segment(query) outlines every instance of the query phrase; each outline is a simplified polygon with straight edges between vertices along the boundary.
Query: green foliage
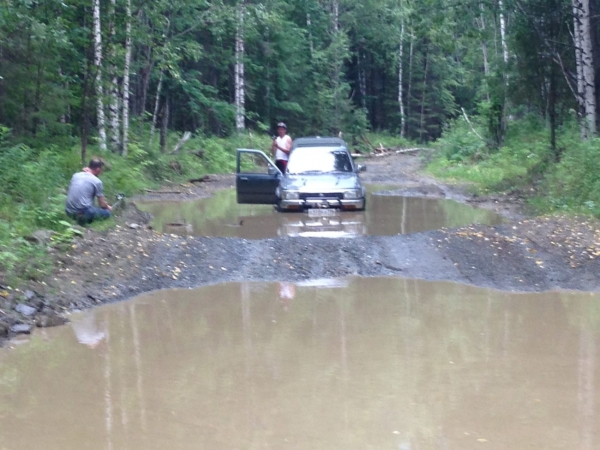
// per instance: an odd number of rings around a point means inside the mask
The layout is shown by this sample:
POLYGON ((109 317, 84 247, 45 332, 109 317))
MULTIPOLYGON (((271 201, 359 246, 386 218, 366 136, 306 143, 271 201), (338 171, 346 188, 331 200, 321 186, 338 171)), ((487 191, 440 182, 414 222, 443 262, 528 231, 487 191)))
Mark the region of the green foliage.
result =
MULTIPOLYGON (((478 192, 502 191, 521 188, 537 180, 545 170, 545 165, 551 153, 548 143, 547 131, 540 122, 533 117, 512 124, 503 146, 493 152, 485 145, 484 141, 475 135, 471 128, 464 120, 458 119, 444 134, 436 144, 437 152, 436 156, 427 169, 437 176, 457 181, 466 181, 472 184, 473 189, 478 192)), ((476 116, 469 118, 476 127, 482 118, 476 116)), ((479 133, 483 134, 483 126, 479 126, 479 133)))
POLYGON ((582 142, 579 138, 579 131, 576 123, 568 122, 559 130, 557 141, 562 157, 559 163, 553 163, 554 154, 548 143, 549 131, 540 118, 534 115, 529 115, 523 119, 512 123, 506 136, 505 144, 495 152, 489 152, 477 144, 476 150, 468 143, 477 143, 468 135, 469 130, 459 121, 447 130, 437 144, 437 154, 427 169, 436 176, 460 182, 470 182, 474 191, 482 193, 526 189, 537 193, 531 200, 531 205, 541 212, 568 211, 593 215, 600 218, 600 139, 593 139, 582 142), (479 154, 478 158, 472 157, 479 154))
MULTIPOLYGON (((75 148, 66 149, 51 147, 45 150, 39 150, 22 145, 2 147, 0 142, 0 175, 4 188, 0 194, 0 279, 5 278, 18 283, 18 279, 39 278, 47 274, 51 267, 51 260, 44 248, 29 243, 23 238, 39 228, 53 230, 52 245, 61 248, 78 236, 80 232, 64 213, 66 191, 71 175, 81 169, 79 149, 75 148)), ((159 185, 167 180, 176 182, 198 177, 207 173, 232 172, 235 168, 235 152, 237 147, 268 149, 270 145, 269 135, 239 134, 228 139, 199 136, 187 142, 178 154, 161 153, 157 146, 151 146, 145 149, 134 140, 130 143, 128 155, 124 157, 110 153, 101 155, 107 162, 106 169, 101 176, 109 203, 113 203, 116 194, 122 192, 129 196, 135 195, 145 188, 159 185)), ((177 142, 177 136, 171 136, 168 141, 177 142)), ((110 222, 102 223, 102 227, 110 226, 110 222)))
POLYGON ((398 148, 402 148, 415 146, 409 140, 398 135, 387 132, 368 132, 365 136, 368 141, 373 145, 377 147, 381 144, 385 148, 392 148, 390 149, 398 148))
POLYGON ((474 132, 464 118, 460 117, 449 124, 442 136, 436 143, 436 148, 438 148, 444 158, 451 162, 464 162, 471 161, 475 158, 482 155, 486 150, 486 144, 480 136, 482 131, 480 125, 478 135, 474 132))
POLYGON ((561 143, 569 146, 563 153, 563 157, 559 163, 552 167, 541 186, 542 197, 536 202, 537 206, 543 210, 558 211, 571 211, 588 214, 600 217, 600 138, 582 142, 577 139, 576 132, 570 132, 562 136, 561 143))

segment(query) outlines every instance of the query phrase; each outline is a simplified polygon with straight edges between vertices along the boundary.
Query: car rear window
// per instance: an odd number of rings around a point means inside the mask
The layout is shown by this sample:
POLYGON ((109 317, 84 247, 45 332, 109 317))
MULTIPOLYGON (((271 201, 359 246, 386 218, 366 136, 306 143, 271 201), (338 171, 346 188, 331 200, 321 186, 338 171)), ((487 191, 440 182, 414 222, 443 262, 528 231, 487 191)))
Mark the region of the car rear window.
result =
POLYGON ((342 147, 300 147, 293 150, 290 156, 287 168, 287 171, 292 174, 313 173, 340 172, 353 172, 353 167, 350 155, 346 149, 342 147))

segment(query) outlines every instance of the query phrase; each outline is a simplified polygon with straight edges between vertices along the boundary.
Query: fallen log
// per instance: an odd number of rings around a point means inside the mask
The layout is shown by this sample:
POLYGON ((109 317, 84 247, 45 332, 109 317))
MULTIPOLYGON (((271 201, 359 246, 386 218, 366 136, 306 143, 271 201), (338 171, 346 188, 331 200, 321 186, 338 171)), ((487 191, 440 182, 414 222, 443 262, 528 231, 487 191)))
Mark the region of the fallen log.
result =
POLYGON ((180 194, 183 192, 179 191, 169 191, 157 190, 145 189, 145 192, 155 194, 180 194))
POLYGON ((188 182, 192 183, 205 182, 212 181, 212 180, 209 175, 206 175, 199 178, 189 179, 188 182))
POLYGON ((191 138, 192 134, 192 133, 188 131, 184 132, 184 133, 182 137, 176 145, 171 153, 172 154, 177 154, 181 149, 186 142, 191 138))
POLYGON ((410 148, 408 149, 400 149, 395 151, 396 154, 411 153, 411 152, 424 151, 431 150, 427 148, 410 148))

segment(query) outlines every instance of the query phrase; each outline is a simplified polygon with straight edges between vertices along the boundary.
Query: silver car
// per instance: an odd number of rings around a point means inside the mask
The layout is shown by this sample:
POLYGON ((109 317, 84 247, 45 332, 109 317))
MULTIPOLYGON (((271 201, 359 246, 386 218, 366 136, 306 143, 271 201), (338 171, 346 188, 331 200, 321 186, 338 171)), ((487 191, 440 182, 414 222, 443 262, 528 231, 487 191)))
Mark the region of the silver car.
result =
POLYGON ((366 206, 365 189, 362 185, 358 173, 367 168, 355 164, 343 140, 336 138, 320 138, 301 138, 294 141, 285 174, 276 168, 274 163, 260 150, 238 149, 236 183, 238 203, 275 204, 280 211, 301 211, 311 208, 337 208, 345 210, 364 210, 366 206))

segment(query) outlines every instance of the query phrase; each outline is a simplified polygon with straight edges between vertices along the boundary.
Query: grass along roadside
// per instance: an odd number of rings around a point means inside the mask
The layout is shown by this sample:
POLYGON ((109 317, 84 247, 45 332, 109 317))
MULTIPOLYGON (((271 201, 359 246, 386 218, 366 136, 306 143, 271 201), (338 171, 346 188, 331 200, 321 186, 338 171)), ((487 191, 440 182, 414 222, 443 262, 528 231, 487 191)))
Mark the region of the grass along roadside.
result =
MULTIPOLYGON (((79 148, 75 146, 68 148, 53 146, 41 149, 0 141, 0 177, 3 187, 0 197, 0 286, 15 287, 29 281, 41 281, 52 272, 54 256, 48 252, 48 248, 54 248, 59 250, 81 232, 64 213, 66 191, 71 175, 82 168, 79 148)), ((107 160, 107 168, 101 176, 109 203, 114 203, 117 192, 132 196, 148 189, 154 189, 168 182, 181 182, 211 173, 231 173, 235 167, 235 148, 242 147, 269 148, 270 137, 248 134, 223 139, 217 138, 195 137, 188 141, 183 149, 176 153, 161 153, 157 148, 143 149, 139 143, 132 142, 127 158, 116 154, 87 151, 88 156, 97 155, 107 160)), ((111 219, 106 223, 93 224, 92 228, 102 230, 109 228, 115 223, 111 219)), ((178 137, 172 136, 171 141, 176 142, 178 137)))
MULTIPOLYGON (((531 211, 537 214, 556 213, 582 214, 600 217, 600 139, 594 139, 581 142, 578 129, 573 123, 564 126, 557 135, 557 149, 561 153, 558 163, 549 144, 549 130, 537 120, 530 119, 512 123, 503 145, 497 149, 491 149, 475 135, 467 124, 457 120, 435 144, 436 154, 427 166, 426 171, 447 182, 466 184, 472 193, 480 195, 495 193, 518 193, 526 198, 531 211)), ((479 132, 484 135, 484 128, 479 132)))

